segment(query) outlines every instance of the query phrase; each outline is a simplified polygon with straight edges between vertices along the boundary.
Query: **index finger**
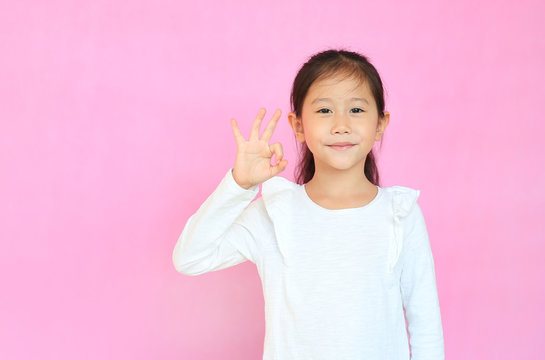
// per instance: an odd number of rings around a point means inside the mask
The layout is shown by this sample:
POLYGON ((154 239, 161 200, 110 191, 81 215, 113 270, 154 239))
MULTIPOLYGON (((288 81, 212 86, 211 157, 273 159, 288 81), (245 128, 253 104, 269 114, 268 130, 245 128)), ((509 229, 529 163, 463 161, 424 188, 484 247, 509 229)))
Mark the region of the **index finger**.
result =
POLYGON ((270 121, 267 125, 262 135, 261 139, 264 140, 268 143, 270 140, 277 124, 281 114, 281 110, 277 109, 273 115, 272 119, 270 121))

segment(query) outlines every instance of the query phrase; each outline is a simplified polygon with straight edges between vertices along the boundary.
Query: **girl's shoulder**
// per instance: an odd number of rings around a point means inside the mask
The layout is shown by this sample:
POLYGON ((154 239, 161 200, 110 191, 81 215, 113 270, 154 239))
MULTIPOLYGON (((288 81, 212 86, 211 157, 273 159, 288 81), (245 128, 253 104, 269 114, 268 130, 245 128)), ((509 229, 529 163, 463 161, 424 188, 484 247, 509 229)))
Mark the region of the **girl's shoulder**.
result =
POLYGON ((262 192, 269 194, 278 193, 278 192, 294 190, 298 189, 302 185, 300 185, 285 178, 277 175, 273 177, 262 183, 262 192))
POLYGON ((302 185, 300 185, 281 176, 275 176, 262 183, 261 195, 265 206, 268 210, 281 207, 282 205, 295 198, 295 195, 302 185))
POLYGON ((413 188, 399 185, 394 185, 389 187, 383 187, 382 190, 390 197, 395 215, 399 217, 404 217, 408 215, 417 205, 417 201, 420 195, 421 191, 418 189, 413 188))

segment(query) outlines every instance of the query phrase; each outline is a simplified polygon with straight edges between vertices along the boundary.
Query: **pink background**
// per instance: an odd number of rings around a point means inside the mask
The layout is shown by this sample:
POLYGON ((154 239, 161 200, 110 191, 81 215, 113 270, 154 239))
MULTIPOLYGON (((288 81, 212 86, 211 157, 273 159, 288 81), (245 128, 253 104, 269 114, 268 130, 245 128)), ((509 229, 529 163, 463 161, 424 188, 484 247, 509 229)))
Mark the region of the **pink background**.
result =
POLYGON ((2 293, 0 308, 0 359, 260 359, 263 351, 264 303, 259 275, 251 262, 193 278, 176 272, 171 261, 172 250, 186 220, 210 194, 234 162, 236 146, 228 119, 235 117, 245 137, 260 106, 267 107, 267 123, 276 108, 282 109, 282 118, 271 142, 281 141, 290 166, 280 175, 293 180, 296 144, 287 121, 290 88, 297 70, 312 53, 331 47, 358 51, 368 56, 381 75, 386 89, 386 107, 392 115, 378 156, 384 186, 401 185, 421 189, 420 204, 425 215, 435 260, 447 359, 534 359, 542 356, 545 327, 544 235, 545 185, 544 167, 545 59, 544 3, 540 1, 413 1, 409 2, 319 1, 230 2, 122 1, 1 1, 0 6, 0 220, 2 293))

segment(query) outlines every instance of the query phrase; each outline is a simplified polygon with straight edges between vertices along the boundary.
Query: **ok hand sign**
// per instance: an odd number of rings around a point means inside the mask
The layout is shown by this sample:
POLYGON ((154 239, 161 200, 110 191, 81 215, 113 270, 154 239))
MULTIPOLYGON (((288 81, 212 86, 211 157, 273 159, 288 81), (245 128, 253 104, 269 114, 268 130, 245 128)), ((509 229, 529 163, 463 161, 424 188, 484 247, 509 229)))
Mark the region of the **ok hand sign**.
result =
POLYGON ((282 160, 283 154, 282 146, 279 142, 269 145, 269 142, 281 114, 281 110, 278 108, 259 139, 259 132, 260 126, 266 112, 265 108, 261 108, 252 126, 248 142, 245 140, 238 127, 235 119, 231 119, 231 124, 237 145, 237 151, 233 173, 233 177, 240 186, 246 189, 263 182, 275 176, 284 170, 287 165, 287 160, 282 160), (276 154, 275 160, 276 160, 275 166, 271 166, 271 159, 273 154, 276 154))

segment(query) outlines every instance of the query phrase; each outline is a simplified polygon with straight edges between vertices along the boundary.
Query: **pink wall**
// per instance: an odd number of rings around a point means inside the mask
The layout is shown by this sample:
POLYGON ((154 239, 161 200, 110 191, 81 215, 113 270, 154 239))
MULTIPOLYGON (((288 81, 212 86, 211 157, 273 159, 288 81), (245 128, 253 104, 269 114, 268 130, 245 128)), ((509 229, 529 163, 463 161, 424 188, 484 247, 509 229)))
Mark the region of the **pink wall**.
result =
POLYGON ((265 324, 261 283, 254 265, 249 262, 221 271, 192 278, 176 273, 171 262, 172 250, 186 220, 208 196, 234 161, 236 147, 229 120, 233 116, 246 136, 259 107, 267 107, 267 122, 277 106, 284 113, 271 142, 281 141, 290 164, 282 176, 293 180, 295 145, 287 120, 290 85, 298 68, 310 54, 329 47, 344 47, 368 55, 383 77, 391 120, 378 158, 384 186, 403 185, 421 189, 420 203, 427 221, 435 262, 448 359, 534 359, 541 356, 545 328, 544 235, 545 188, 544 155, 545 71, 544 6, 542 1, 431 1, 391 2, 275 1, 268 4, 223 2, 129 1, 1 1, 0 6, 0 221, 2 294, 0 298, 0 359, 258 359, 262 356, 265 324))

